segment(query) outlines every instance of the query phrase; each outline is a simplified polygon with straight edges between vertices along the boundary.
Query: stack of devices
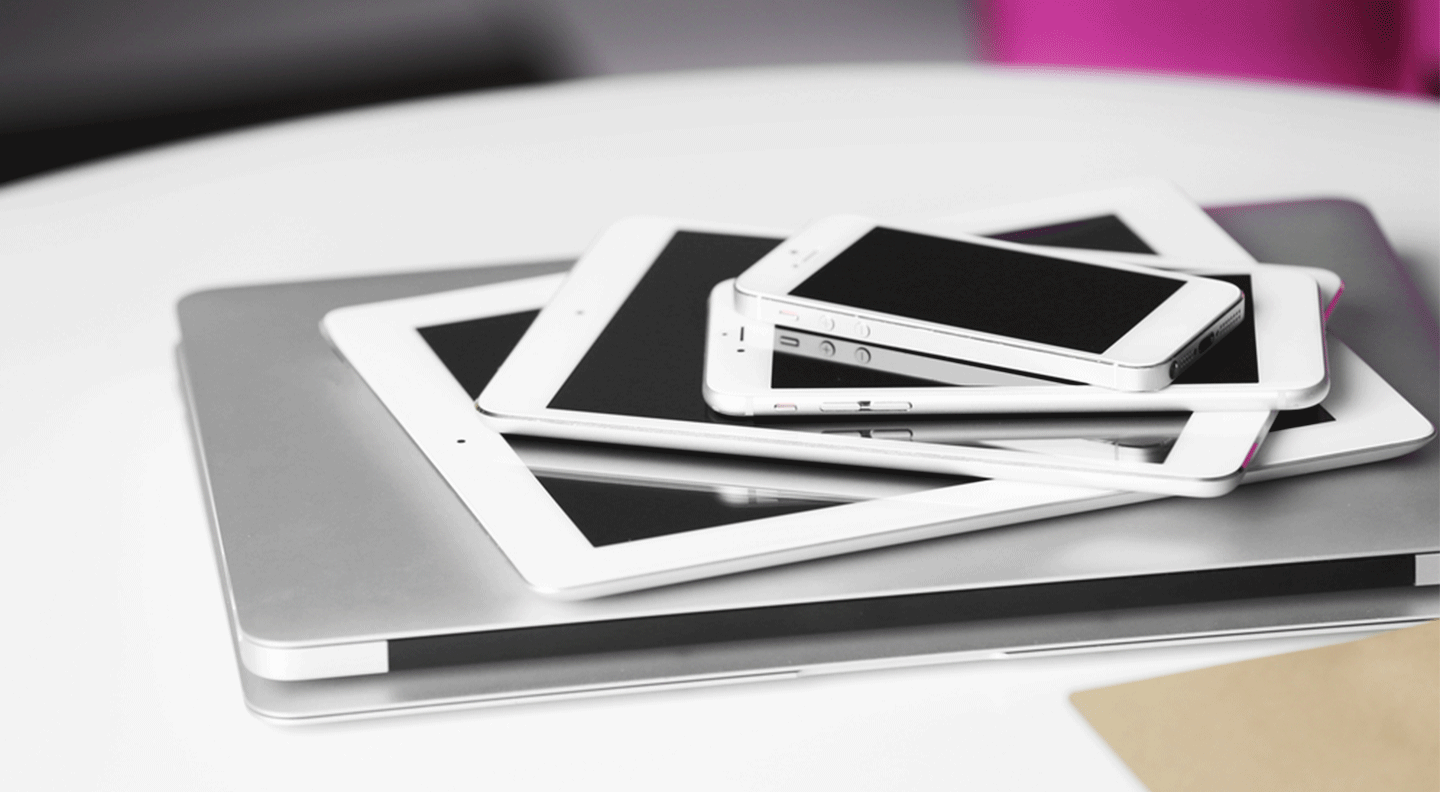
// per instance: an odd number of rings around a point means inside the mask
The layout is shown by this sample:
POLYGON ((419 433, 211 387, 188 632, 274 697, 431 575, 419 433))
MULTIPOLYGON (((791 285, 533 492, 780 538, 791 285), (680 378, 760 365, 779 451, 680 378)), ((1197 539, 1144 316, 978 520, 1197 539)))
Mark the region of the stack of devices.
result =
POLYGON ((1142 183, 915 222, 828 217, 798 232, 655 217, 625 219, 606 231, 568 272, 491 269, 207 292, 183 300, 181 363, 216 523, 216 540, 249 704, 259 713, 292 722, 676 684, 1288 630, 1371 626, 1432 617, 1440 571, 1432 446, 1436 367, 1423 306, 1365 317, 1357 333, 1412 385, 1409 400, 1335 335, 1362 287, 1381 305, 1403 299, 1404 277, 1364 208, 1338 201, 1205 212, 1164 182, 1142 183), (1247 485, 1397 458, 1382 466, 1273 484, 1247 485), (237 336, 241 316, 273 315, 237 336), (241 386, 236 359, 261 375, 241 386))

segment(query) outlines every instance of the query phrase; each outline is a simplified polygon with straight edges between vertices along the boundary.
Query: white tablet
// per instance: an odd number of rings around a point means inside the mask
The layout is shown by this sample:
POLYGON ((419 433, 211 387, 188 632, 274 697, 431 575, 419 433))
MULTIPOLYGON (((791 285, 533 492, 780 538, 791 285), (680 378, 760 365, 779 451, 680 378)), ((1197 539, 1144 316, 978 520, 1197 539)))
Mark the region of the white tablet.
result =
MULTIPOLYGON (((547 592, 566 597, 594 596, 814 557, 1158 497, 988 481, 964 481, 879 470, 820 466, 519 437, 500 440, 481 425, 472 402, 561 280, 554 276, 338 309, 326 317, 323 327, 332 344, 355 368, 528 581, 547 592), (902 497, 935 488, 946 497, 972 492, 978 497, 938 525, 850 524, 849 502, 902 497), (790 521, 805 514, 824 515, 826 530, 816 530, 790 521), (1004 503, 1007 491, 1015 509, 983 511, 983 503, 1004 503), (514 475, 517 461, 526 467, 526 476, 514 475), (754 525, 768 528, 757 538, 754 525), (489 475, 497 465, 505 475, 489 475), (609 497, 593 497, 598 487, 609 497)), ((1428 423, 1358 357, 1333 341, 1334 388, 1323 405, 1280 415, 1245 476, 1247 482, 1398 456, 1423 444, 1433 433, 1428 423)))
MULTIPOLYGON (((715 284, 741 271, 778 242, 784 232, 654 218, 635 218, 613 225, 580 260, 567 281, 481 395, 478 404, 492 428, 513 433, 783 459, 1210 497, 1232 489, 1269 422, 1270 411, 1192 413, 1160 462, 1065 453, 1063 447, 1043 451, 995 442, 947 445, 813 433, 718 415, 708 408, 702 395, 707 297, 715 284)), ((904 408, 891 404, 844 403, 835 409, 858 418, 860 414, 904 408)))
POLYGON ((735 308, 729 287, 716 287, 709 298, 704 397, 713 409, 729 415, 821 415, 832 404, 849 401, 905 402, 912 413, 1295 409, 1318 403, 1329 387, 1324 333, 1315 283, 1307 273, 1281 265, 1253 265, 1242 269, 1204 271, 1204 276, 1225 281, 1239 288, 1246 296, 1245 316, 1238 325, 1168 387, 1156 392, 1124 392, 903 350, 793 326, 773 326, 745 317, 735 308))
POLYGON ((322 321, 324 335, 376 393, 522 575, 539 591, 566 598, 587 598, 1149 499, 1153 495, 982 479, 893 472, 522 437, 504 438, 481 423, 473 401, 564 277, 552 276, 334 310, 322 321))

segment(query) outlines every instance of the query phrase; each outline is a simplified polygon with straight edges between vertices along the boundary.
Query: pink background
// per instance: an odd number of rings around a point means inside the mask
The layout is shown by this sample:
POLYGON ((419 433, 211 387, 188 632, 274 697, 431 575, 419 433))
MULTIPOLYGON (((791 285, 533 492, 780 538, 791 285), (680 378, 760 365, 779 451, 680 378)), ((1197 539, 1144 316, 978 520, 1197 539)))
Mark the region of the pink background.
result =
POLYGON ((1006 63, 1050 64, 1252 77, 1434 95, 1440 47, 1440 3, 1435 0, 1210 0, 983 0, 982 35, 989 59, 1006 63))

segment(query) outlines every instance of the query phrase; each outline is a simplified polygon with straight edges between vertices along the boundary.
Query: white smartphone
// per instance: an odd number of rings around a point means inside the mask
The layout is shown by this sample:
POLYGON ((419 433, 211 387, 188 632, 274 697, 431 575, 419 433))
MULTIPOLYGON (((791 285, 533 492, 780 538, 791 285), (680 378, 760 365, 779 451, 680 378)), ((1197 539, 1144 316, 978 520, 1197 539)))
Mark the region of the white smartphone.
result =
POLYGON ((736 416, 781 416, 820 415, 868 401, 866 412, 886 410, 915 413, 1282 409, 1299 409, 1320 402, 1329 388, 1325 338, 1317 286, 1308 271, 1281 265, 1255 265, 1231 270, 1208 269, 1204 275, 1236 286, 1246 297, 1245 315, 1232 331, 1168 387, 1156 392, 1126 392, 1065 382, 979 364, 918 353, 787 326, 774 327, 742 316, 734 307, 731 293, 719 285, 711 292, 706 346, 705 399, 715 411, 736 416))
POLYGON ((736 309, 753 319, 889 346, 1125 391, 1153 391, 1163 388, 1243 319, 1244 304, 1241 292, 1230 284, 1127 264, 1109 264, 1040 252, 1028 246, 914 226, 880 225, 866 217, 838 216, 819 221, 773 250, 735 280, 736 309))
POLYGON ((735 276, 782 241, 784 232, 657 218, 633 218, 613 225, 580 259, 565 285, 539 316, 477 401, 486 423, 498 431, 569 439, 936 473, 1118 488, 1206 497, 1231 490, 1272 418, 1271 410, 1190 413, 1161 462, 1098 457, 1088 449, 1026 448, 989 441, 952 445, 830 435, 722 416, 709 409, 703 398, 706 299, 716 283, 735 276))

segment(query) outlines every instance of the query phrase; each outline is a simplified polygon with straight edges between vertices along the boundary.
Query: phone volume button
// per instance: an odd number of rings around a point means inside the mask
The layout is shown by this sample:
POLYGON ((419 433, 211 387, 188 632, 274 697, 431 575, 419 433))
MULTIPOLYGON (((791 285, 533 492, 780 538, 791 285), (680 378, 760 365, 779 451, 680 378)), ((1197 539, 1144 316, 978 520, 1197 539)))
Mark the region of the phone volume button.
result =
POLYGON ((860 405, 856 402, 827 402, 820 405, 821 412, 856 412, 860 411, 860 405))

